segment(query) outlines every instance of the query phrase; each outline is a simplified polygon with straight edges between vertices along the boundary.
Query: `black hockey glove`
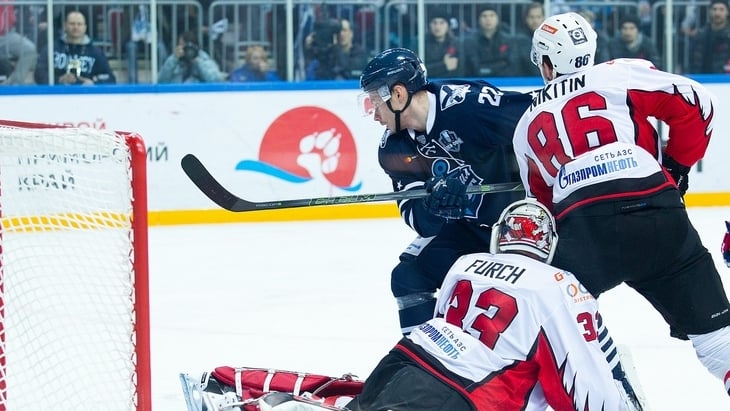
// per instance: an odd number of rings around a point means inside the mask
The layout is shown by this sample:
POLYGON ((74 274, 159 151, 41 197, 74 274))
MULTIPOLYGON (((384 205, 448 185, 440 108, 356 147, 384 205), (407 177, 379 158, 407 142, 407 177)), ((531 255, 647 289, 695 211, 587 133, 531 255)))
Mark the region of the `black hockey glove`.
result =
POLYGON ((429 179, 426 183, 425 188, 429 195, 425 197, 424 204, 430 213, 443 218, 450 219, 461 219, 464 215, 468 198, 466 194, 466 185, 456 176, 444 177, 436 176, 429 179))
POLYGON ((662 164, 673 178, 682 196, 685 194, 688 189, 688 174, 690 170, 690 167, 682 165, 677 162, 671 157, 664 155, 662 164))
POLYGON ((724 237, 721 247, 721 252, 722 250, 724 260, 727 266, 730 267, 730 221, 725 221, 727 231, 724 237))

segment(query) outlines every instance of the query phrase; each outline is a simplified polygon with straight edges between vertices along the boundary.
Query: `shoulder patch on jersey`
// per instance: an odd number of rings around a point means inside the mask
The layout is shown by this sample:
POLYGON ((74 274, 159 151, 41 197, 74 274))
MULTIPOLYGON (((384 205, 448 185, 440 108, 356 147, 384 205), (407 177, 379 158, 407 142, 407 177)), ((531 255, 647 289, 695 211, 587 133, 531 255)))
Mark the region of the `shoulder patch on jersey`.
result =
POLYGON ((441 112, 455 105, 462 103, 465 99, 466 94, 470 91, 471 85, 466 84, 464 85, 445 85, 441 86, 439 93, 439 97, 441 112))

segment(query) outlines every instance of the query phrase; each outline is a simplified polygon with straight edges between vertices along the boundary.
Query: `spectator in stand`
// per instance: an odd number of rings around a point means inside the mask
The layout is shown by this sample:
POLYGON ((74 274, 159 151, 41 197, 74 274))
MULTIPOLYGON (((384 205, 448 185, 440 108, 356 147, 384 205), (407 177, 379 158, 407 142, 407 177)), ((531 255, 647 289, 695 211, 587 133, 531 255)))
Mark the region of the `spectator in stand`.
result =
MULTIPOLYGON (((541 25, 545 18, 544 9, 542 2, 531 2, 525 8, 523 14, 523 23, 515 38, 516 45, 518 50, 530 50, 532 45, 532 40, 533 32, 541 25)), ((532 62, 528 53, 518 53, 519 69, 519 76, 540 76, 539 70, 532 62)))
POLYGON ((450 14, 442 7, 437 7, 430 13, 429 26, 429 32, 426 37, 425 42, 425 55, 424 62, 431 78, 458 77, 462 75, 462 71, 459 64, 459 48, 458 40, 452 32, 450 28, 450 14))
POLYGON ((244 65, 230 73, 229 78, 229 82, 246 82, 269 81, 282 81, 274 70, 269 70, 268 65, 268 60, 265 49, 259 45, 252 45, 247 48, 245 58, 246 62, 244 65))
POLYGON ((31 40, 17 32, 15 28, 15 15, 14 6, 12 1, 3 1, 0 5, 0 65, 2 69, 0 73, 0 84, 12 85, 25 84, 29 83, 28 79, 31 73, 36 67, 38 56, 35 46, 31 40))
POLYGON ((204 51, 200 48, 197 33, 189 31, 180 35, 174 53, 169 56, 165 61, 158 74, 158 83, 200 83, 219 82, 224 80, 225 75, 221 72, 217 63, 204 51))
POLYGON ((607 61, 611 59, 609 52, 609 45, 611 38, 609 34, 604 30, 597 30, 595 23, 595 13, 588 9, 583 9, 577 12, 580 15, 586 20, 597 33, 597 44, 595 58, 595 63, 598 64, 607 61))
POLYGON ((652 17, 651 5, 649 1, 645 0, 639 0, 638 3, 638 16, 639 22, 639 31, 646 36, 651 37, 652 17))
POLYGON ((709 12, 709 23, 701 29, 694 38, 692 48, 693 58, 690 59, 690 73, 730 73, 730 39, 729 8, 727 0, 714 0, 710 3, 709 12))
MULTIPOLYGON (((87 20, 85 14, 79 10, 70 10, 66 13, 63 25, 64 31, 54 42, 53 60, 54 76, 54 84, 70 85, 116 84, 116 78, 103 51, 98 47, 93 45, 91 39, 87 34, 87 20)), ((35 72, 35 81, 39 84, 49 84, 48 71, 47 50, 39 55, 39 62, 35 72)))
MULTIPOLYGON (((139 5, 138 12, 133 21, 130 39, 125 43, 125 49, 127 61, 128 81, 131 85, 138 83, 138 57, 139 53, 151 48, 152 37, 151 26, 149 18, 149 6, 143 5, 139 5)), ((157 57, 158 65, 162 65, 168 56, 168 51, 164 41, 163 36, 157 35, 157 57)))
POLYGON ((635 58, 648 60, 653 63, 656 68, 661 69, 661 60, 658 52, 652 40, 640 32, 640 22, 638 17, 634 15, 624 15, 619 22, 619 35, 613 38, 609 43, 609 53, 610 59, 625 58, 635 58))
POLYGON ((354 35, 352 25, 348 19, 326 19, 323 21, 315 23, 313 31, 305 39, 306 56, 310 59, 307 68, 307 80, 343 80, 358 79, 364 66, 367 62, 367 54, 360 45, 353 42, 354 35))
POLYGON ((487 5, 481 8, 478 16, 479 28, 474 34, 465 41, 464 50, 470 50, 464 56, 464 75, 468 77, 502 77, 515 75, 515 68, 519 66, 518 54, 515 47, 516 43, 513 37, 500 30, 500 18, 494 5, 487 5))

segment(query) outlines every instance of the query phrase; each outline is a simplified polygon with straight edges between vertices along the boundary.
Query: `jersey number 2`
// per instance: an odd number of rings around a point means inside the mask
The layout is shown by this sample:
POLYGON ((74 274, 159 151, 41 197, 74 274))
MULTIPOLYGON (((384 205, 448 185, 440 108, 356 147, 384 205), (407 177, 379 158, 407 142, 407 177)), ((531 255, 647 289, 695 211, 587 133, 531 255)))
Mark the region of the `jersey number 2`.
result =
MULTIPOLYGON (((445 321, 464 330, 470 328, 480 332, 479 340, 489 348, 493 350, 500 336, 510 325, 519 311, 516 299, 512 296, 495 288, 490 288, 481 292, 473 306, 482 310, 469 325, 463 322, 467 316, 474 291, 471 282, 467 280, 459 280, 455 286, 449 301, 449 307, 445 314, 445 321)), ((577 314, 576 321, 583 329, 582 335, 587 342, 596 340, 597 336, 593 315, 587 312, 577 314)))
POLYGON ((506 330, 519 312, 516 298, 497 289, 493 288, 482 291, 477 298, 474 307, 484 310, 478 314, 471 324, 464 324, 464 320, 467 316, 474 291, 471 282, 467 280, 460 280, 456 285, 449 301, 450 305, 444 318, 447 322, 464 330, 470 328, 480 332, 479 340, 489 348, 493 350, 501 333, 506 330))

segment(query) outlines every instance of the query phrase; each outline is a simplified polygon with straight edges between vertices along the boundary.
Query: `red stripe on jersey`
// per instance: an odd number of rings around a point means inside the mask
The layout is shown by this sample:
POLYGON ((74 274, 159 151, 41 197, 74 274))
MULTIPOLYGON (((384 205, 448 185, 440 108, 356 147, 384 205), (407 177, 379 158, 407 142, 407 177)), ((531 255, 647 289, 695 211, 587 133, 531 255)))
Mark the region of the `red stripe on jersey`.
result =
POLYGON ((485 380, 476 382, 467 389, 443 374, 421 358, 418 354, 401 344, 397 344, 395 348, 404 353, 420 366, 471 401, 480 410, 520 411, 525 409, 531 394, 539 382, 542 387, 549 405, 556 411, 573 411, 581 409, 587 409, 587 403, 579 407, 574 397, 573 383, 577 376, 568 376, 567 381, 571 384, 570 388, 566 387, 564 361, 559 365, 556 359, 551 345, 543 331, 541 330, 530 353, 524 361, 515 361, 512 365, 496 371, 489 375, 485 380))
POLYGON ((652 195, 668 188, 677 186, 672 181, 668 181, 663 184, 646 190, 638 191, 630 191, 605 195, 590 197, 580 201, 578 201, 555 214, 554 216, 556 220, 560 220, 572 211, 584 205, 596 203, 607 200, 616 200, 628 197, 634 198, 652 195))
MULTIPOLYGON (((529 187, 532 195, 541 203, 547 206, 551 212, 554 212, 553 203, 553 190, 551 185, 549 186, 543 178, 538 165, 532 158, 525 156, 528 166, 528 173, 527 175, 529 187)), ((550 180, 554 181, 554 178, 550 180)))
POLYGON ((700 99, 693 88, 691 96, 685 95, 675 86, 674 93, 668 93, 661 91, 648 91, 632 89, 628 90, 627 103, 632 111, 632 118, 637 127, 637 143, 656 157, 657 153, 656 135, 653 127, 648 122, 645 116, 652 116, 665 122, 669 127, 669 137, 666 149, 667 154, 683 165, 692 166, 704 156, 712 133, 711 126, 714 115, 714 107, 706 108, 702 107, 700 99), (706 119, 703 113, 706 109, 708 114, 706 119))
MULTIPOLYGON (((550 343, 545 335, 543 329, 538 335, 535 353, 531 360, 539 364, 539 379, 546 397, 548 403, 555 411, 574 411, 580 409, 574 397, 575 393, 573 387, 567 388, 564 383, 565 377, 564 360, 562 364, 558 365, 550 343)), ((586 404, 581 408, 587 410, 588 406, 587 401, 590 395, 586 395, 586 404)), ((569 376, 569 380, 574 384, 576 376, 569 376)))

